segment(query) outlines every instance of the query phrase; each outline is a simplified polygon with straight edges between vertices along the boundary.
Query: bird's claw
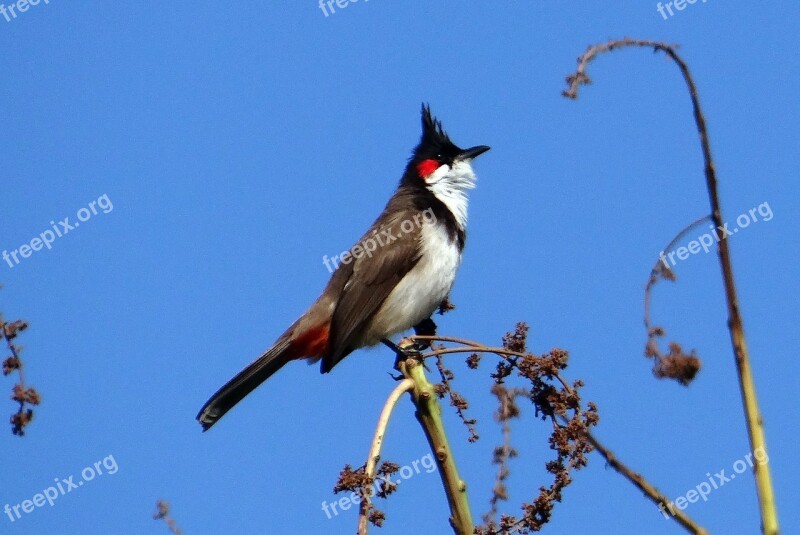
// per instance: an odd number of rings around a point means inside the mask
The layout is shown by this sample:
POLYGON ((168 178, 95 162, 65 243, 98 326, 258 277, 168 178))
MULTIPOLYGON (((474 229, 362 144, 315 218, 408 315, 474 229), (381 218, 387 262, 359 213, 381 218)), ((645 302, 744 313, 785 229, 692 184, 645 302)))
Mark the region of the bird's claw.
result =
POLYGON ((394 374, 390 373, 392 372, 387 372, 390 377, 396 381, 401 381, 405 378, 403 374, 402 373, 394 374))
POLYGON ((397 370, 401 370, 400 366, 405 360, 410 359, 421 361, 421 351, 426 348, 417 343, 405 337, 398 345, 387 339, 383 339, 382 343, 391 349, 396 354, 396 358, 394 368, 397 370))

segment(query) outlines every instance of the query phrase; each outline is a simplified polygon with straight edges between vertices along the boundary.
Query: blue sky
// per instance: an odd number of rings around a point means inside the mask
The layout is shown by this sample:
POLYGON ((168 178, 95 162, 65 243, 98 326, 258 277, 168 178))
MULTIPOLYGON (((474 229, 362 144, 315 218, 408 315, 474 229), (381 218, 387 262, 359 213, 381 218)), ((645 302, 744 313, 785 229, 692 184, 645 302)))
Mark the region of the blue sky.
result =
MULTIPOLYGON (((731 238, 734 266, 766 429, 783 532, 798 532, 797 423, 791 399, 800 367, 796 355, 798 304, 796 229, 798 211, 797 2, 697 2, 664 21, 653 2, 443 2, 424 5, 384 0, 357 2, 326 16, 312 0, 279 3, 179 1, 143 4, 49 0, 0 23, 3 146, 0 250, 14 250, 105 195, 112 206, 12 267, 0 262, 0 309, 9 319, 23 317, 32 325, 21 338, 28 377, 44 398, 25 439, 4 434, 0 505, 15 505, 103 459, 119 467, 13 522, 0 515, 0 532, 15 534, 166 533, 151 517, 156 499, 166 498, 185 533, 353 533, 357 522, 353 509, 328 519, 322 508, 344 463, 363 464, 380 408, 394 383, 387 375, 394 358, 384 349, 358 351, 325 377, 301 363, 289 365, 204 435, 193 417, 210 394, 269 345, 316 297, 330 276, 321 259, 347 249, 371 223, 393 190, 419 134, 419 102, 428 101, 457 144, 493 146, 476 164, 480 183, 471 196, 469 238, 452 298, 458 309, 439 321, 440 333, 494 343, 519 320, 530 322, 532 350, 568 349, 572 357, 567 377, 586 381, 584 397, 597 403, 602 417, 597 434, 618 456, 675 498, 749 453, 729 337, 719 268, 714 254, 695 254, 677 265, 678 283, 655 288, 654 319, 703 359, 703 370, 690 388, 654 379, 643 355, 642 290, 657 254, 684 225, 708 211, 701 156, 686 92, 677 69, 662 56, 636 49, 602 57, 589 69, 594 81, 575 103, 559 96, 578 55, 591 43, 626 35, 678 43, 697 80, 710 129, 727 221, 766 202, 774 213, 731 238)), ((681 531, 595 454, 556 508, 549 533, 669 534, 681 531)), ((486 378, 453 359, 459 388, 470 400, 483 438, 473 446, 450 410, 446 421, 477 518, 487 509, 493 478, 491 450, 500 440, 486 378)), ((387 503, 384 533, 449 533, 439 476, 422 471, 407 480, 387 503)), ((741 476, 685 510, 713 533, 756 533, 759 523, 753 479, 741 476)), ((546 429, 528 409, 514 440, 524 454, 512 466, 510 513, 545 481, 546 429)), ((401 404, 385 442, 385 457, 403 466, 429 453, 408 401, 401 404)))

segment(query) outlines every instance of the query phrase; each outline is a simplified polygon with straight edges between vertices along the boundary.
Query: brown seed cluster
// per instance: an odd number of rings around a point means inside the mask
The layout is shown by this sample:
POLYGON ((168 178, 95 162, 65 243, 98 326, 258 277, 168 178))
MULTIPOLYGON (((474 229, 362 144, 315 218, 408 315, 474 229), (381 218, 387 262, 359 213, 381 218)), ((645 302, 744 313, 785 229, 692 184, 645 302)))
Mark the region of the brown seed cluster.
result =
POLYGON ((645 356, 654 359, 653 373, 656 377, 674 379, 686 387, 690 384, 701 368, 701 361, 693 350, 688 354, 684 352, 680 344, 674 341, 669 343, 669 350, 666 354, 661 350, 659 342, 666 335, 664 327, 651 324, 649 307, 652 288, 661 280, 675 282, 677 278, 674 272, 659 261, 652 270, 645 291, 645 325, 647 329, 647 339, 644 352, 645 356))
MULTIPOLYGON (((519 322, 515 329, 503 338, 503 348, 506 352, 491 376, 494 380, 492 391, 499 403, 494 418, 501 424, 504 443, 494 449, 493 461, 498 467, 495 484, 490 501, 491 510, 484 516, 484 525, 477 527, 475 533, 482 535, 492 535, 511 532, 526 533, 540 530, 551 518, 555 503, 561 501, 563 491, 572 481, 571 472, 587 465, 587 455, 593 448, 588 438, 589 430, 599 422, 597 407, 591 402, 583 410, 579 393, 583 381, 576 381, 570 385, 558 373, 567 367, 569 353, 558 348, 542 355, 535 355, 527 352, 528 325, 519 322), (517 456, 518 452, 511 444, 511 421, 520 418, 521 410, 517 402, 526 398, 533 404, 536 415, 551 424, 552 429, 548 442, 556 457, 545 463, 545 467, 554 479, 549 486, 540 486, 538 495, 521 505, 522 513, 520 517, 504 514, 495 522, 500 502, 509 500, 506 482, 511 474, 509 461, 517 456), (508 387, 507 382, 520 379, 524 386, 508 387)), ((471 368, 476 361, 471 355, 467 361, 471 368)))
POLYGON ((456 408, 457 414, 468 430, 469 434, 468 441, 472 443, 480 439, 475 426, 478 420, 472 418, 467 418, 466 411, 470 406, 466 398, 452 388, 452 382, 455 378, 454 372, 445 366, 442 355, 436 354, 436 363, 442 382, 435 385, 437 396, 441 399, 448 395, 450 405, 456 408))
MULTIPOLYGON (((335 494, 343 492, 353 492, 360 497, 361 503, 368 497, 372 499, 373 495, 384 499, 397 490, 398 486, 390 481, 389 477, 400 469, 398 464, 385 460, 377 469, 375 478, 368 477, 366 473, 366 464, 354 470, 348 463, 341 471, 338 480, 333 489, 335 494)), ((371 499, 368 515, 369 522, 378 527, 381 527, 386 518, 384 513, 375 507, 371 499)))
POLYGON ((168 527, 169 531, 174 535, 184 535, 184 533, 178 526, 174 518, 170 517, 170 507, 169 503, 160 499, 156 503, 156 511, 153 515, 154 520, 163 520, 168 527))
POLYGON ((31 387, 26 387, 24 379, 24 371, 23 362, 20 356, 22 348, 16 345, 15 340, 19 334, 29 326, 26 322, 20 320, 6 322, 0 314, 0 340, 5 340, 10 355, 2 361, 2 371, 4 376, 17 375, 17 382, 12 388, 11 399, 19 404, 18 410, 10 416, 10 421, 13 435, 24 436, 26 428, 33 419, 34 412, 31 406, 39 405, 41 401, 40 393, 31 387))
MULTIPOLYGON (((469 353, 466 362, 469 369, 478 370, 485 352, 500 358, 489 375, 492 380, 491 391, 498 403, 495 418, 502 428, 503 443, 494 448, 492 462, 497 468, 490 504, 490 511, 483 516, 484 524, 474 529, 477 535, 493 535, 503 533, 527 533, 540 530, 550 519, 556 502, 561 501, 563 491, 572 481, 571 472, 586 466, 588 453, 593 449, 589 436, 590 428, 596 425, 599 419, 596 406, 590 402, 583 408, 579 392, 583 381, 567 382, 559 374, 567 367, 569 356, 565 350, 555 349, 542 355, 536 355, 527 351, 528 325, 519 322, 513 331, 503 336, 503 347, 491 347, 459 338, 437 337, 436 342, 461 345, 455 348, 431 344, 430 351, 419 358, 435 358, 441 382, 434 386, 438 399, 446 396, 469 431, 469 442, 477 441, 476 419, 465 416, 470 403, 454 389, 455 372, 445 366, 443 355, 453 353, 469 353), (501 503, 510 500, 507 483, 511 473, 510 462, 520 454, 511 442, 512 421, 520 419, 523 413, 522 399, 531 403, 535 417, 548 422, 551 428, 548 443, 555 456, 545 462, 545 468, 552 476, 552 483, 535 487, 539 493, 530 500, 519 505, 522 513, 519 517, 503 513, 497 521, 501 503)), ((385 462, 378 470, 374 480, 366 476, 366 464, 356 469, 347 464, 340 474, 333 492, 353 492, 361 497, 363 514, 375 525, 382 526, 386 516, 369 503, 369 511, 363 511, 365 498, 375 488, 375 495, 384 499, 396 490, 396 485, 380 478, 398 470, 397 465, 385 462)), ((413 336, 406 340, 414 342, 413 336)))
POLYGON ((690 354, 685 354, 679 344, 673 342, 669 344, 669 353, 666 355, 661 355, 653 371, 657 378, 672 378, 684 385, 688 385, 694 378, 699 371, 701 366, 700 360, 696 357, 694 349, 690 354))

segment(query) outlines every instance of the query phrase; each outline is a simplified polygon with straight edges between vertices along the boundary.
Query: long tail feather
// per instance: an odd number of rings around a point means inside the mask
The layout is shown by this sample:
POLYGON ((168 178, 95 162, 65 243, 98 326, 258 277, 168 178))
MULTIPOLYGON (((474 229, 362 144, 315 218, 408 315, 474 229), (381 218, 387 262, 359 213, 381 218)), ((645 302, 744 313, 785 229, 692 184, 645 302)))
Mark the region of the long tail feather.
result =
POLYGON ((288 338, 283 338, 261 356, 240 372, 217 391, 205 404, 197 415, 197 419, 205 431, 211 427, 225 414, 246 396, 280 369, 292 359, 291 342, 288 338))

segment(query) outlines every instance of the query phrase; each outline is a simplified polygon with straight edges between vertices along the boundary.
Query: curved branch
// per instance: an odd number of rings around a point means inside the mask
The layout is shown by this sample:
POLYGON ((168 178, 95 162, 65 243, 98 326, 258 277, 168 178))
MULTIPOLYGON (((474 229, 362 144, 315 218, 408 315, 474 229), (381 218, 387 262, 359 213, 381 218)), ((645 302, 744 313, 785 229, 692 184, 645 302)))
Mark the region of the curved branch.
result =
MULTIPOLYGON (((658 339, 665 334, 664 328, 652 326, 651 313, 652 289, 661 278, 672 281, 676 281, 676 276, 668 264, 664 253, 674 248, 681 239, 698 226, 711 220, 711 215, 701 217, 690 224, 678 233, 662 251, 649 274, 644 293, 644 321, 647 337, 647 342, 645 348, 645 355, 655 360, 653 372, 656 377, 673 379, 684 385, 688 386, 700 370, 701 362, 695 355, 693 350, 689 355, 684 353, 679 344, 673 342, 669 344, 670 349, 668 354, 664 354, 660 348, 658 339)), ((670 258, 673 253, 669 253, 670 258)))
MULTIPOLYGON (((421 358, 426 358, 438 355, 457 353, 492 353, 503 356, 526 357, 527 355, 523 353, 510 350, 500 347, 494 347, 486 346, 480 343, 458 338, 450 337, 430 336, 414 335, 407 338, 413 341, 437 341, 463 344, 468 347, 446 348, 439 348, 433 349, 428 353, 423 354, 421 358)), ((559 381, 570 393, 574 393, 568 382, 559 374, 554 375, 559 381)))
MULTIPOLYGON (((669 267, 665 265, 660 258, 655 263, 651 270, 645 290, 644 309, 644 321, 649 337, 652 326, 650 318, 651 290, 658 280, 658 276, 665 269, 669 270, 669 267)), ((704 215, 688 225, 675 236, 665 247, 662 251, 665 252, 671 250, 684 237, 695 228, 702 224, 710 219, 710 215, 704 215)))
MULTIPOLYGON (((682 74, 691 98, 693 113, 700 140, 704 161, 704 171, 710 203, 712 222, 718 229, 724 225, 718 191, 715 165, 712 156, 706 122, 700 103, 696 86, 687 64, 678 54, 675 46, 655 41, 625 38, 590 47, 578 60, 578 67, 575 73, 567 77, 568 88, 562 95, 571 98, 577 98, 578 87, 591 82, 585 71, 589 64, 598 54, 629 46, 651 48, 655 51, 662 51, 675 62, 682 74)), ((763 421, 758 404, 755 387, 733 273, 727 237, 715 231, 718 239, 717 250, 723 276, 728 313, 728 322, 745 414, 751 450, 767 452, 763 421)), ((769 465, 760 463, 753 466, 761 516, 761 528, 764 535, 779 535, 777 512, 769 465)))
MULTIPOLYGON (((365 467, 365 474, 369 482, 374 480, 377 463, 380 458, 380 453, 384 436, 393 410, 401 396, 405 393, 414 389, 414 382, 409 379, 405 379, 398 384, 388 397, 380 415, 365 467)), ((369 511, 371 506, 371 497, 369 492, 365 492, 360 504, 360 508, 358 530, 358 535, 367 535, 369 511)))

